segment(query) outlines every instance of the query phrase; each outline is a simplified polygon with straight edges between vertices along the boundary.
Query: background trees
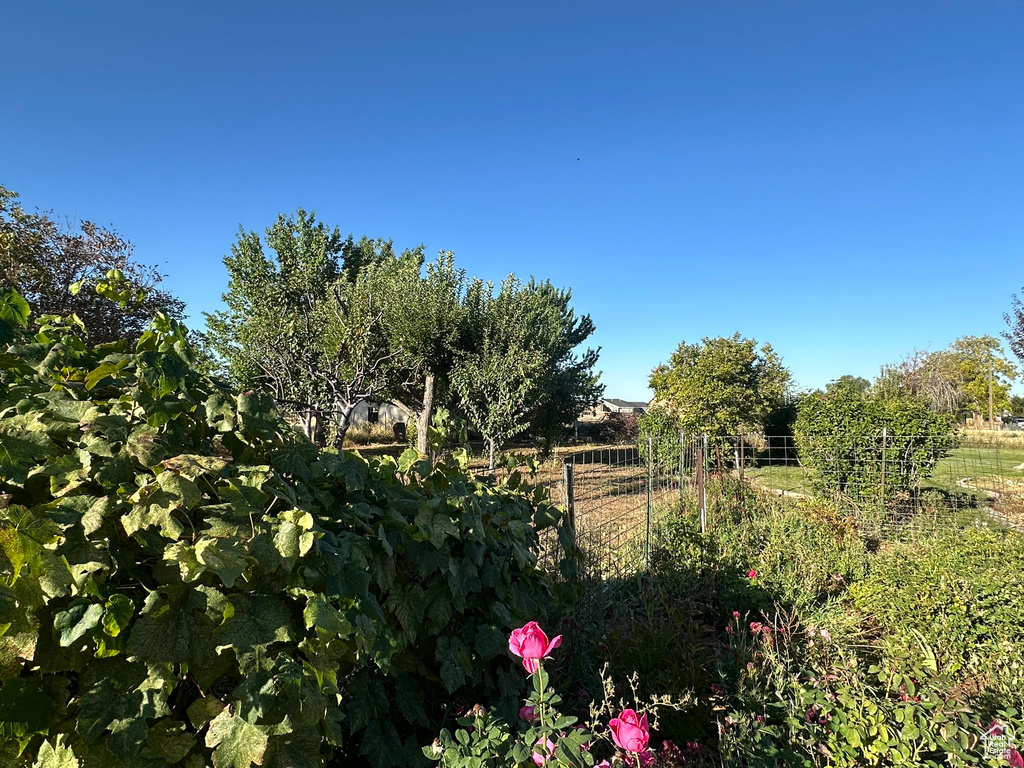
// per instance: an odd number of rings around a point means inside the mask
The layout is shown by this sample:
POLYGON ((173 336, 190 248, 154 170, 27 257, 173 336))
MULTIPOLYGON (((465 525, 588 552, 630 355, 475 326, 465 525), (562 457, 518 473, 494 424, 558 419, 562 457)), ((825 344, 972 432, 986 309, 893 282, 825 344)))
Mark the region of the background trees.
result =
POLYGON ((1016 366, 1006 358, 1000 341, 992 336, 961 336, 946 349, 933 352, 916 351, 897 364, 883 367, 872 389, 873 394, 883 399, 910 396, 921 398, 936 412, 962 416, 970 414, 988 414, 991 394, 992 413, 997 414, 1010 407, 1010 387, 1017 374, 1016 366))
POLYGON ((76 314, 83 322, 89 343, 98 344, 124 339, 134 340, 140 337, 152 317, 160 311, 177 320, 182 320, 185 304, 159 287, 162 277, 158 270, 134 260, 130 242, 113 231, 89 222, 59 224, 50 213, 29 213, 19 204, 17 193, 0 186, 0 290, 14 289, 30 303, 34 316, 76 314), (125 277, 121 286, 130 298, 123 307, 97 294, 95 288, 110 270, 119 270, 125 277), (82 289, 72 293, 71 288, 77 285, 82 289))
POLYGON ((401 352, 391 347, 383 327, 403 270, 416 269, 422 256, 414 251, 397 258, 389 241, 345 238, 300 208, 295 216, 282 215, 266 230, 265 241, 274 254, 267 255, 262 238, 255 232, 240 231, 239 238, 224 261, 230 276, 228 291, 222 296, 228 310, 206 315, 208 344, 222 359, 231 378, 242 387, 267 388, 281 408, 296 414, 306 435, 322 446, 327 437, 325 428, 331 415, 337 415, 338 439, 343 439, 353 408, 364 399, 383 399, 412 375, 412 365, 401 352))
POLYGON ((1002 315, 1008 327, 1008 331, 1004 332, 1003 336, 1007 341, 1011 350, 1018 359, 1024 364, 1024 304, 1016 294, 1012 299, 1011 311, 1002 315))
POLYGON ((593 369, 599 351, 589 349, 578 355, 574 349, 592 334, 594 327, 588 314, 577 318, 569 305, 572 293, 532 280, 524 285, 512 274, 501 285, 495 295, 493 285, 474 280, 466 292, 465 330, 452 373, 454 404, 487 441, 493 470, 495 449, 530 428, 534 435, 550 443, 587 405, 598 400, 604 390, 593 369))
POLYGON ((597 350, 575 351, 595 330, 589 315, 577 317, 569 304, 571 293, 532 280, 525 285, 511 275, 495 294, 493 285, 467 279, 449 251, 426 264, 421 247, 398 254, 390 241, 345 238, 300 208, 295 216, 280 215, 264 236, 242 230, 225 263, 231 279, 224 299, 228 310, 207 315, 209 345, 222 359, 231 378, 241 386, 268 389, 280 407, 296 415, 308 437, 323 445, 329 418, 334 418, 340 445, 354 409, 361 401, 398 400, 417 412, 419 451, 427 453, 427 431, 434 409, 442 405, 467 417, 493 450, 528 429, 549 441, 602 393, 594 368, 597 350))
POLYGON ((681 343, 667 365, 660 365, 652 371, 649 381, 657 399, 676 411, 681 428, 689 432, 704 432, 720 436, 736 434, 745 429, 758 429, 773 410, 784 404, 791 376, 768 343, 758 349, 755 339, 742 339, 738 333, 731 337, 705 338, 698 344, 681 343))

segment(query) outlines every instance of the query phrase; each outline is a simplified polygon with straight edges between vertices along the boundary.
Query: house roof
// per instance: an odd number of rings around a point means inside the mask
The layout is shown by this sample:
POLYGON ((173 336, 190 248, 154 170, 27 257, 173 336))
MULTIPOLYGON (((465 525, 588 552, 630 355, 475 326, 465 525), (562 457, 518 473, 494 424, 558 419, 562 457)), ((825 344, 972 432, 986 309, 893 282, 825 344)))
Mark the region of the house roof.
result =
POLYGON ((619 399, 605 398, 604 402, 608 403, 618 408, 639 408, 648 409, 648 402, 628 401, 619 399))

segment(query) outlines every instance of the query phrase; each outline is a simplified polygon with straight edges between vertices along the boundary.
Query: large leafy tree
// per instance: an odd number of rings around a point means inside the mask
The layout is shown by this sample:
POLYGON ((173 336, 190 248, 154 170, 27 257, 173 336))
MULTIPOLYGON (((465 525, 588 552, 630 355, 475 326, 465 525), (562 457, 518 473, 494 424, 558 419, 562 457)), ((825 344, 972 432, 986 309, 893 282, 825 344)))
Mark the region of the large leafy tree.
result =
POLYGON ((1008 407, 1011 383, 1017 376, 1016 366, 1006 358, 1001 342, 993 336, 965 336, 958 339, 950 346, 949 351, 954 360, 963 384, 964 399, 966 409, 977 414, 988 413, 990 404, 996 414, 1008 407))
POLYGON ((31 304, 35 319, 47 315, 77 315, 83 323, 88 340, 96 345, 123 339, 135 340, 141 336, 153 315, 160 312, 180 321, 184 315, 185 303, 158 287, 163 277, 159 271, 135 260, 131 243, 114 231, 85 220, 75 226, 57 222, 50 212, 30 213, 21 206, 16 193, 0 186, 0 290, 14 289, 31 304), (125 300, 120 303, 109 301, 95 290, 106 282, 107 273, 113 270, 120 272, 119 281, 125 300))
POLYGON ((353 410, 362 400, 384 398, 410 375, 411 366, 401 351, 390 346, 384 323, 388 308, 394 301, 398 275, 422 258, 418 251, 396 256, 390 241, 346 238, 300 208, 295 217, 281 214, 262 239, 256 232, 241 232, 225 261, 231 279, 223 297, 227 310, 206 315, 208 344, 223 360, 232 379, 243 387, 262 387, 272 393, 279 406, 297 416, 305 434, 321 445, 326 439, 326 424, 336 416, 339 443, 343 439, 353 410), (263 242, 274 254, 269 256, 263 242))
POLYGON ((934 352, 914 351, 898 364, 884 366, 872 389, 872 393, 879 398, 888 399, 910 396, 921 398, 936 412, 963 415, 969 413, 988 413, 990 385, 994 412, 1009 407, 1010 384, 1017 376, 1016 366, 1006 358, 999 340, 992 336, 961 336, 947 348, 934 352))
POLYGON ((718 436, 737 434, 743 430, 760 428, 771 412, 782 405, 788 392, 790 374, 769 344, 758 347, 755 339, 743 339, 738 333, 730 337, 706 338, 696 344, 681 343, 666 365, 660 365, 652 371, 649 382, 656 399, 677 412, 681 428, 689 432, 702 432, 718 436))
POLYGON ((577 315, 570 305, 571 290, 555 288, 550 282, 531 281, 524 287, 529 300, 522 321, 535 349, 539 349, 545 362, 537 381, 529 416, 532 433, 548 448, 582 412, 587 407, 599 401, 605 386, 599 383, 599 373, 595 370, 600 350, 592 348, 580 349, 596 330, 590 315, 577 315))
POLYGON ((468 318, 466 300, 467 281, 464 271, 455 267, 454 254, 449 251, 440 253, 437 259, 422 269, 423 259, 407 256, 393 272, 394 282, 386 312, 384 328, 393 349, 401 349, 412 371, 401 385, 393 388, 398 399, 418 412, 417 450, 426 455, 428 451, 428 428, 436 408, 450 399, 450 384, 452 368, 459 350, 463 348, 468 318))
POLYGON ((589 404, 599 399, 603 389, 593 368, 597 360, 598 350, 576 351, 595 329, 588 315, 577 317, 569 305, 572 293, 532 280, 525 285, 511 274, 494 294, 493 286, 476 280, 470 284, 465 298, 466 318, 461 346, 451 375, 457 405, 487 441, 493 470, 495 453, 505 442, 531 429, 537 437, 549 440, 589 404))

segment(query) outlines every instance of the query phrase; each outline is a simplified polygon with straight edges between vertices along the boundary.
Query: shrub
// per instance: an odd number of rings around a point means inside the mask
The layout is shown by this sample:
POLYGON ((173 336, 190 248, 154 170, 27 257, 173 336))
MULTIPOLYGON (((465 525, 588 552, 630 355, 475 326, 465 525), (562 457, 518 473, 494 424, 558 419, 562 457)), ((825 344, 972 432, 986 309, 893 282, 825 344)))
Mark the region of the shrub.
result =
POLYGON ((549 583, 536 565, 537 530, 558 524, 558 513, 514 471, 503 481, 484 485, 469 474, 464 450, 428 469, 414 451, 367 462, 355 455, 321 452, 281 421, 268 397, 254 392, 237 392, 192 370, 183 327, 161 316, 130 351, 123 342, 88 349, 79 337, 73 320, 42 318, 37 336, 11 326, 23 316, 4 310, 0 329, 0 646, 0 763, 10 765, 115 766, 314 766, 364 760, 375 766, 415 764, 423 759, 420 746, 455 698, 478 695, 510 706, 523 681, 507 657, 504 630, 552 605, 549 583))
POLYGON ((814 471, 814 482, 819 490, 830 495, 841 495, 855 502, 882 506, 916 498, 922 479, 928 477, 938 461, 956 445, 955 420, 952 415, 934 413, 922 402, 912 398, 870 399, 847 387, 836 387, 826 393, 818 392, 802 398, 794 430, 801 463, 814 471))
POLYGON ((942 532, 920 540, 900 543, 875 556, 867 577, 851 585, 848 593, 853 606, 898 637, 918 631, 935 650, 947 671, 960 682, 968 681, 972 694, 991 688, 1007 698, 1024 687, 1024 654, 1019 641, 1020 626, 1024 626, 1024 596, 1020 590, 1024 568, 1024 549, 1018 536, 984 528, 942 532))
POLYGON ((655 405, 639 418, 637 442, 641 457, 645 460, 652 459, 655 466, 673 469, 678 467, 681 447, 680 428, 679 421, 672 411, 662 405, 655 405), (650 440, 650 458, 648 447, 650 440))
MULTIPOLYGON (((727 712, 722 721, 720 749, 726 764, 825 766, 927 766, 979 764, 985 756, 981 737, 992 720, 973 710, 954 692, 950 680, 928 644, 913 636, 903 651, 888 655, 884 664, 866 663, 822 628, 745 620, 738 613, 728 627, 729 648, 717 665, 721 674, 721 689, 727 712)), ((1008 707, 994 714, 1015 731, 1024 725, 1018 710, 1008 707)))

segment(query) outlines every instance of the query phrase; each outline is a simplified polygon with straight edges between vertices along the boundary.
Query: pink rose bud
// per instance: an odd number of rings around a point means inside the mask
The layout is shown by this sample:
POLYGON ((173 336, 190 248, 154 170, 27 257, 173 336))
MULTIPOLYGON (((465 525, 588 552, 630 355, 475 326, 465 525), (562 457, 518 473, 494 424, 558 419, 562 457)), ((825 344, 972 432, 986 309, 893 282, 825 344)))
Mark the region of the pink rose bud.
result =
POLYGON ((536 714, 535 707, 531 706, 525 706, 519 709, 519 715, 521 719, 527 722, 533 722, 539 719, 539 715, 536 714))
POLYGON ((733 618, 738 620, 740 616, 740 615, 739 611, 733 611, 732 614, 733 618))
POLYGON ((614 718, 609 721, 609 727, 612 733, 614 744, 627 752, 640 753, 647 750, 649 738, 648 722, 646 713, 640 718, 633 709, 625 709, 618 718, 614 718))
POLYGON ((549 655, 551 651, 560 646, 563 637, 559 636, 549 641, 546 635, 535 621, 530 621, 521 628, 514 630, 511 634, 509 642, 509 648, 513 655, 521 658, 524 668, 531 674, 535 673, 539 667, 539 661, 549 655))
POLYGON ((537 766, 544 766, 554 754, 555 743, 548 739, 539 739, 535 745, 535 749, 532 753, 532 759, 537 766), (539 746, 540 752, 536 751, 539 746))
POLYGON ((749 570, 747 575, 749 579, 755 579, 757 575, 757 571, 753 569, 749 570))

